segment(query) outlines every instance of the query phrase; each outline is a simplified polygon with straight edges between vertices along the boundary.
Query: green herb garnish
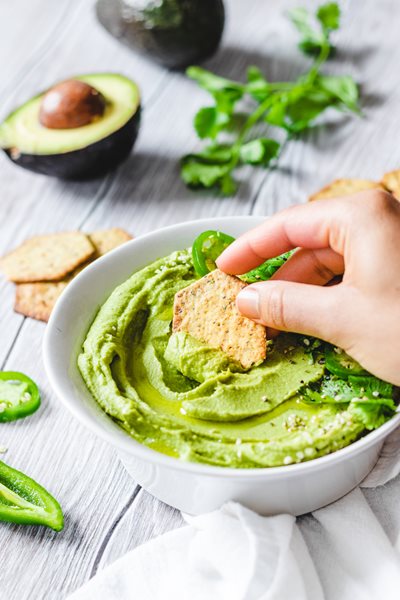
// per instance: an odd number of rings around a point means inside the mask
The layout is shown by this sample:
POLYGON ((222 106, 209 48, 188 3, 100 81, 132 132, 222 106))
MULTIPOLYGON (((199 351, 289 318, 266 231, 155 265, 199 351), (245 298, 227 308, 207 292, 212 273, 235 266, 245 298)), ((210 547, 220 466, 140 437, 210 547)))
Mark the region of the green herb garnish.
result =
POLYGON ((240 278, 247 283, 252 283, 260 281, 264 281, 270 279, 279 268, 291 257, 295 250, 291 250, 278 256, 267 260, 263 263, 257 267, 246 273, 240 276, 240 278))
POLYGON ((318 56, 322 50, 332 52, 334 49, 330 41, 330 36, 331 32, 338 29, 340 24, 340 9, 337 3, 333 2, 329 2, 319 7, 316 12, 315 19, 316 23, 311 23, 312 19, 310 14, 306 9, 301 7, 292 9, 289 13, 290 18, 302 37, 299 43, 299 47, 304 53, 318 56))
MULTIPOLYGON (((216 268, 215 262, 218 257, 236 238, 222 232, 213 230, 208 230, 201 233, 194 241, 192 247, 192 258, 194 267, 197 274, 201 277, 205 275, 216 268)), ((259 281, 264 281, 270 279, 274 274, 290 257, 296 251, 294 249, 275 257, 268 259, 262 264, 239 277, 247 283, 253 283, 259 281)))
POLYGON ((350 376, 345 380, 332 376, 323 377, 319 382, 303 389, 302 396, 304 401, 314 404, 331 404, 348 405, 347 410, 363 423, 367 430, 376 429, 394 415, 397 408, 393 398, 394 392, 394 386, 371 375, 359 377, 350 376))
POLYGON ((243 83, 220 77, 211 72, 196 66, 189 67, 186 73, 213 97, 214 105, 200 108, 194 119, 194 128, 199 138, 209 141, 200 152, 183 156, 181 163, 181 177, 189 187, 215 187, 227 196, 233 194, 237 188, 233 176, 235 169, 244 164, 267 167, 278 157, 282 145, 276 140, 266 135, 258 135, 261 123, 284 130, 288 139, 310 128, 318 117, 328 108, 358 112, 358 87, 350 76, 329 76, 321 74, 321 68, 331 54, 334 48, 331 41, 331 32, 339 28, 340 10, 336 2, 321 5, 314 16, 302 8, 293 9, 288 15, 301 35, 300 48, 304 53, 313 55, 314 59, 309 71, 303 74, 295 82, 269 82, 259 68, 251 65, 247 72, 247 81, 243 83), (252 108, 243 114, 237 107, 238 103, 245 98, 251 101, 252 108), (257 136, 252 132, 257 125, 257 136))

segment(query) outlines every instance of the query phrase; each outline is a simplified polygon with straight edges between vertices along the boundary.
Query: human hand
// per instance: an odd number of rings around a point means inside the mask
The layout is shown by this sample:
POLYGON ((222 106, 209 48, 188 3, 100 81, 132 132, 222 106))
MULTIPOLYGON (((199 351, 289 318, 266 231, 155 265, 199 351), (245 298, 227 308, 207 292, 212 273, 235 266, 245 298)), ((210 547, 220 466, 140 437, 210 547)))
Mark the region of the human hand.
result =
POLYGON ((387 193, 374 190, 357 194, 351 197, 325 200, 292 207, 277 214, 256 228, 243 235, 224 251, 216 263, 222 271, 232 274, 243 274, 266 260, 294 248, 299 248, 275 274, 271 280, 250 285, 240 292, 237 298, 237 307, 242 314, 273 329, 295 332, 320 338, 339 346, 371 373, 389 382, 400 385, 400 203, 387 193), (334 277, 343 274, 343 279, 338 285, 326 286, 334 277))

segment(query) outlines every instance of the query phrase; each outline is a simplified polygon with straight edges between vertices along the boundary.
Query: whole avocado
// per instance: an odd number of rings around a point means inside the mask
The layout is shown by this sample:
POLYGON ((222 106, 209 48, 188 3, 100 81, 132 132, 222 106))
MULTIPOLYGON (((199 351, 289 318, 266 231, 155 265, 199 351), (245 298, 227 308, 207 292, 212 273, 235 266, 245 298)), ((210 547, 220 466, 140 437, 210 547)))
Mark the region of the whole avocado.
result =
POLYGON ((181 69, 210 57, 216 50, 220 42, 224 26, 225 14, 222 0, 98 0, 96 6, 97 16, 101 24, 114 36, 133 48, 151 57, 157 62, 170 69, 181 69))

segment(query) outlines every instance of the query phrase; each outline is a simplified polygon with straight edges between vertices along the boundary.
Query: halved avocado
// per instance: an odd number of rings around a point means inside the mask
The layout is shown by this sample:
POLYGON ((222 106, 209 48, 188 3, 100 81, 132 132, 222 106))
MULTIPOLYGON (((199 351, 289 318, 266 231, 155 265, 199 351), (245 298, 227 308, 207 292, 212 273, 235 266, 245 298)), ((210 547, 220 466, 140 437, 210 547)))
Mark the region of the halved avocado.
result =
POLYGON ((74 80, 85 82, 99 92, 105 100, 104 112, 87 125, 70 128, 49 128, 41 124, 40 111, 46 92, 41 93, 24 104, 11 113, 0 126, 0 146, 15 164, 38 173, 64 178, 78 179, 92 177, 102 174, 126 159, 132 148, 137 136, 140 122, 140 96, 138 88, 134 82, 122 75, 110 73, 102 74, 75 76, 74 80))
POLYGON ((96 10, 99 21, 112 35, 133 48, 149 56, 162 65, 170 69, 181 69, 210 57, 216 50, 220 42, 224 27, 225 16, 223 0, 97 0, 96 10))

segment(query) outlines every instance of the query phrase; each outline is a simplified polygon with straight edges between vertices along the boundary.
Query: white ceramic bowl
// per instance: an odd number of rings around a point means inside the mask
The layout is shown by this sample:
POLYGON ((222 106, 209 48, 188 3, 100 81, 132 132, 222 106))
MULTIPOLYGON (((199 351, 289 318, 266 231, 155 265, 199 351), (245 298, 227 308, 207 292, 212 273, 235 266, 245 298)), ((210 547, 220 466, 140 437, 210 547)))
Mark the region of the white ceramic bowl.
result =
POLYGON ((126 468, 136 482, 162 501, 191 514, 200 514, 217 508, 229 500, 236 500, 263 514, 291 513, 297 515, 317 509, 341 497, 361 482, 375 464, 386 436, 400 424, 400 415, 396 415, 390 422, 351 445, 330 455, 303 463, 283 467, 252 469, 232 469, 185 462, 159 453, 135 441, 107 416, 89 393, 77 368, 77 357, 88 329, 98 309, 116 286, 124 281, 133 273, 155 260, 175 250, 188 247, 199 233, 208 229, 219 229, 236 236, 261 222, 262 218, 245 216, 206 219, 179 224, 150 233, 125 244, 93 263, 73 280, 57 303, 47 327, 44 343, 44 358, 47 375, 58 397, 77 419, 116 448, 126 468))

